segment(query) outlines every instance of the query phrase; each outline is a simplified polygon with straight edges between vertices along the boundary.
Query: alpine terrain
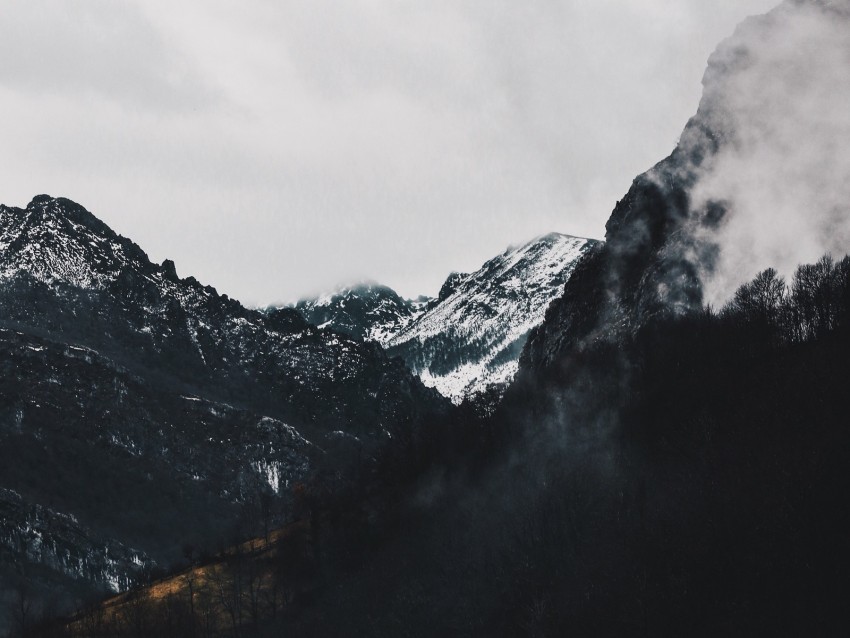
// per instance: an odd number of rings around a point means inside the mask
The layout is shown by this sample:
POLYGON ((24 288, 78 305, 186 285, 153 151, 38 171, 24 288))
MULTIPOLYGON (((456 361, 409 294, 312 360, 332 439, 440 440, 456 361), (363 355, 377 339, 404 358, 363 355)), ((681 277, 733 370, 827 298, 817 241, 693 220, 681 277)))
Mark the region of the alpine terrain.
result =
POLYGON ((580 259, 599 245, 598 241, 551 233, 519 246, 510 248, 471 274, 451 273, 436 298, 421 297, 414 301, 404 300, 390 288, 373 284, 354 286, 315 299, 300 301, 295 307, 311 323, 381 344, 391 356, 400 356, 425 385, 434 388, 457 404, 466 399, 479 399, 488 394, 499 397, 516 374, 520 354, 531 331, 541 324, 549 304, 559 297, 580 259))
POLYGON ((26 208, 0 207, 0 617, 20 636, 706 636, 842 636, 848 633, 850 466, 850 154, 850 0, 785 0, 769 13, 748 19, 710 56, 701 103, 668 157, 637 177, 609 216, 604 243, 552 233, 508 250, 469 274, 451 273, 436 298, 404 299, 385 286, 367 282, 285 308, 252 310, 189 277, 180 278, 173 263, 153 264, 141 249, 71 201, 38 195, 26 208), (36 599, 44 622, 31 622, 36 599), (88 595, 106 596, 84 608, 88 595))
POLYGON ((0 206, 0 556, 0 590, 22 579, 30 587, 83 592, 99 589, 124 590, 154 568, 179 558, 185 545, 209 549, 246 534, 293 517, 293 487, 313 479, 329 463, 340 481, 347 475, 345 467, 377 469, 384 444, 408 439, 444 412, 444 401, 377 346, 311 326, 292 310, 280 309, 266 314, 248 308, 190 277, 179 278, 173 263, 154 264, 132 241, 118 235, 85 209, 67 199, 38 196, 25 208, 0 206))

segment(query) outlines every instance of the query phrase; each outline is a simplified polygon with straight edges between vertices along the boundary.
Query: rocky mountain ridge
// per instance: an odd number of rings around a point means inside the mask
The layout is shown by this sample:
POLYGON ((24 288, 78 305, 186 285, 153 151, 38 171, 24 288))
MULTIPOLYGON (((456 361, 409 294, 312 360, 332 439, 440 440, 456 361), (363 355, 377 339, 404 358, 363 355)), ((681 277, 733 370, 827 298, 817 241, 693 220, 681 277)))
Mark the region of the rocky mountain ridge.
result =
POLYGON ((519 246, 511 247, 472 273, 450 273, 436 298, 421 297, 415 301, 404 300, 389 287, 370 284, 345 288, 318 298, 299 302, 295 307, 308 321, 381 344, 391 356, 400 356, 423 382, 458 404, 467 399, 477 399, 490 392, 499 395, 514 377, 519 357, 529 332, 540 323, 549 304, 560 295, 577 262, 599 242, 551 232, 519 246))
POLYGON ((124 588, 138 577, 138 561, 121 559, 120 547, 131 547, 141 563, 166 563, 178 557, 184 542, 207 548, 231 536, 239 520, 284 520, 291 515, 293 485, 308 479, 334 455, 333 465, 342 473, 349 455, 366 468, 386 445, 409 438, 446 411, 446 403, 375 345, 312 327, 291 309, 261 314, 189 277, 180 279, 172 262, 155 265, 137 245, 115 233, 84 208, 66 199, 38 196, 25 208, 0 206, 0 478, 0 487, 20 496, 17 513, 44 506, 64 519, 80 521, 76 532, 62 535, 77 545, 66 550, 89 565, 106 565, 105 547, 111 552, 110 569, 66 570, 56 552, 34 552, 21 539, 30 538, 34 528, 28 514, 4 531, 4 546, 21 565, 37 562, 46 570, 101 586, 124 588))
POLYGON ((332 328, 337 331, 354 337, 383 344, 403 327, 418 318, 434 300, 427 297, 411 300, 404 299, 389 287, 372 282, 366 282, 348 286, 342 286, 335 291, 316 298, 301 300, 293 306, 306 320, 320 328, 332 328))

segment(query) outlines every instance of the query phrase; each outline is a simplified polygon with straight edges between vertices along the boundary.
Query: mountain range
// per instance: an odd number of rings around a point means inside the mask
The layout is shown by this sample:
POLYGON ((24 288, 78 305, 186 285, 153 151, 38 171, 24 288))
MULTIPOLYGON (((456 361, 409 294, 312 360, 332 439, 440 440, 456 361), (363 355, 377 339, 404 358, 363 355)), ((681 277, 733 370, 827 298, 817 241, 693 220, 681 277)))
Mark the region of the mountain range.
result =
POLYGON ((172 262, 153 264, 135 243, 118 235, 81 206, 66 199, 38 196, 25 208, 0 206, 0 488, 2 569, 31 574, 48 589, 55 578, 94 587, 126 588, 157 564, 167 564, 179 557, 184 543, 207 548, 226 542, 249 512, 279 522, 291 516, 293 487, 331 463, 338 474, 354 458, 360 473, 377 464, 385 444, 414 437, 418 429, 443 417, 448 403, 373 344, 310 326, 294 309, 264 313, 248 308, 190 277, 179 278, 172 262))
MULTIPOLYGON (((709 60, 702 101, 671 155, 637 178, 610 214, 604 243, 552 233, 503 252, 473 273, 451 273, 435 298, 406 299, 378 283, 352 286, 284 308, 250 309, 190 277, 180 278, 173 263, 153 264, 141 249, 68 199, 38 196, 24 208, 0 206, 0 591, 0 599, 35 589, 45 597, 59 591, 77 603, 93 592, 119 591, 150 580, 157 567, 202 550, 217 554, 165 582, 180 587, 159 597, 144 589, 123 599, 124 609, 111 619, 118 635, 240 635, 265 629, 267 635, 845 635, 846 629, 848 449, 846 380, 850 371, 850 258, 800 265, 787 282, 764 262, 716 309, 705 302, 730 248, 720 240, 743 208, 707 189, 729 158, 778 132, 741 117, 741 105, 777 83, 814 106, 828 94, 830 69, 819 67, 824 24, 848 38, 848 0, 787 0, 771 13, 747 20, 709 60), (266 532, 262 553, 242 542, 266 532), (269 527, 279 527, 278 541, 269 543, 269 527)), ((801 120, 780 100, 769 115, 793 132, 801 120)), ((104 606, 75 618, 110 636, 104 606)), ((756 223, 738 243, 748 246, 771 228, 756 223)), ((841 144, 818 148, 832 165, 841 144)), ((773 180, 770 187, 790 196, 791 187, 773 180)), ((846 202, 829 214, 846 218, 846 202)))
POLYGON ((184 546, 211 548, 239 536, 238 525, 276 525, 292 517, 295 487, 327 472, 353 477, 378 470, 385 449, 401 449, 425 427, 437 431, 451 404, 495 392, 497 399, 511 380, 526 337, 558 295, 581 257, 598 245, 593 241, 553 233, 505 251, 471 274, 450 274, 437 297, 405 301, 387 287, 366 284, 287 308, 252 310, 191 277, 179 278, 174 262, 152 263, 142 249, 71 200, 40 195, 23 208, 0 206, 0 484, 0 551, 6 578, 21 574, 45 591, 61 588, 82 595, 97 588, 124 590, 178 559, 184 546))
POLYGON ((542 323, 546 310, 551 302, 561 296, 564 286, 582 257, 596 248, 600 242, 556 233, 551 233, 503 252, 472 273, 450 273, 436 298, 422 296, 413 301, 403 299, 390 288, 373 283, 343 288, 333 293, 298 302, 294 307, 311 323, 380 344, 392 356, 399 356, 426 386, 434 388, 457 404, 468 399, 475 401, 488 397, 490 402, 497 401, 515 375, 520 354, 531 331, 542 323))

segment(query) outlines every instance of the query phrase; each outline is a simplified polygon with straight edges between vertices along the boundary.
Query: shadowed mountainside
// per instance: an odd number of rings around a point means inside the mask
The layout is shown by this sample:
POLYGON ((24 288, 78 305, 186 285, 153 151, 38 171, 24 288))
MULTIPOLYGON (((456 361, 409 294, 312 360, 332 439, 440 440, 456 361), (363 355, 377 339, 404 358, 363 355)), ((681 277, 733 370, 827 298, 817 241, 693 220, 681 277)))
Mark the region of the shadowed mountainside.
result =
POLYGON ((208 548, 257 529, 260 520, 281 522, 291 516, 293 485, 316 477, 329 462, 341 477, 346 471, 369 472, 388 443, 401 446, 446 413, 446 403, 376 346, 312 327, 291 309, 264 313, 248 309, 191 277, 179 279, 173 263, 153 264, 139 247, 117 234, 79 205, 65 199, 37 196, 25 209, 0 206, 0 470, 0 487, 13 491, 0 539, 8 567, 50 588, 51 570, 91 588, 124 588, 156 565, 176 560, 184 543, 208 548), (68 521, 64 531, 49 521, 68 521), (34 518, 31 511, 52 513, 34 518))

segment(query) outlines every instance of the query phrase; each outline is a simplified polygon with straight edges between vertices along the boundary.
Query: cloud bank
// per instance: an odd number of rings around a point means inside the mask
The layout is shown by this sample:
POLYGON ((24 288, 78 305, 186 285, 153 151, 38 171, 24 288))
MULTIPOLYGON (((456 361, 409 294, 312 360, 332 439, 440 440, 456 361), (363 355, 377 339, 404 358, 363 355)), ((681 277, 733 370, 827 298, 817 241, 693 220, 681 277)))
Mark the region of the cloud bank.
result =
POLYGON ((746 22, 712 59, 713 72, 707 74, 704 107, 711 114, 712 126, 725 135, 718 154, 707 165, 692 195, 696 209, 711 201, 723 202, 728 211, 718 231, 708 231, 704 238, 720 245, 720 260, 715 270, 706 274, 706 301, 718 307, 730 298, 736 288, 766 267, 774 267, 789 278, 798 264, 814 262, 827 251, 838 258, 850 252, 850 4, 842 1, 823 11, 817 2, 787 2, 766 20, 746 22))

